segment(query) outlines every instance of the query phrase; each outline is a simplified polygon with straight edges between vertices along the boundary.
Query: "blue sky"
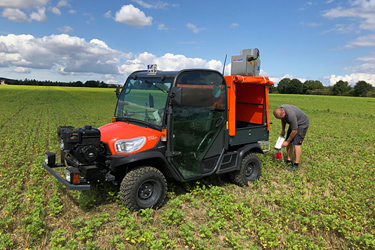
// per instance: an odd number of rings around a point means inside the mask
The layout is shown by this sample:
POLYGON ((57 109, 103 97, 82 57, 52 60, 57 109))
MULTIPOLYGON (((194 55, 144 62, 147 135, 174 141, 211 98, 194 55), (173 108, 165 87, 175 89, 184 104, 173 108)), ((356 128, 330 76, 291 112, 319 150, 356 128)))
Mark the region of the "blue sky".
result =
POLYGON ((210 68, 222 71, 225 56, 227 55, 226 73, 230 74, 230 56, 239 55, 242 49, 259 48, 261 63, 261 75, 268 76, 277 83, 283 77, 296 78, 302 80, 319 80, 325 85, 332 85, 339 80, 346 80, 352 85, 362 79, 375 86, 375 0, 330 0, 314 1, 292 0, 264 0, 260 1, 244 0, 225 1, 167 0, 157 1, 143 0, 0 0, 0 77, 60 81, 76 81, 97 80, 109 83, 122 83, 133 70, 146 69, 148 64, 158 64, 159 70, 179 70, 185 68, 210 68))

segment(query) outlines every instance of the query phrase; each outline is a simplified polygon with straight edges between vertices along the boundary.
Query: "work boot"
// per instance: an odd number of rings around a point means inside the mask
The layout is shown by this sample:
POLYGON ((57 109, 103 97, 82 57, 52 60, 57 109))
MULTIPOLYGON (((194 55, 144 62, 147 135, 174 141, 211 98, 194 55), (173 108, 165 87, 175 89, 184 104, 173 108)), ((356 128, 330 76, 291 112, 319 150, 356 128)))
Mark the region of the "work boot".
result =
POLYGON ((289 172, 293 172, 293 171, 298 169, 299 165, 298 167, 298 164, 293 164, 291 168, 288 169, 289 172))
POLYGON ((292 161, 286 160, 284 162, 285 166, 293 166, 293 165, 292 161))

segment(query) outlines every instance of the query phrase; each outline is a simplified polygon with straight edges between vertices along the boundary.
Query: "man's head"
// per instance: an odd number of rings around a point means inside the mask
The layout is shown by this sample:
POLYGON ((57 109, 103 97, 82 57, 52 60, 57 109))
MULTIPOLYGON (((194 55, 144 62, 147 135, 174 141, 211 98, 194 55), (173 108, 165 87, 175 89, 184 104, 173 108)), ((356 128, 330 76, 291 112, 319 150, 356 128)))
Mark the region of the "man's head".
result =
POLYGON ((285 110, 282 108, 277 108, 273 111, 273 116, 274 114, 275 118, 279 119, 283 119, 285 116, 285 110))

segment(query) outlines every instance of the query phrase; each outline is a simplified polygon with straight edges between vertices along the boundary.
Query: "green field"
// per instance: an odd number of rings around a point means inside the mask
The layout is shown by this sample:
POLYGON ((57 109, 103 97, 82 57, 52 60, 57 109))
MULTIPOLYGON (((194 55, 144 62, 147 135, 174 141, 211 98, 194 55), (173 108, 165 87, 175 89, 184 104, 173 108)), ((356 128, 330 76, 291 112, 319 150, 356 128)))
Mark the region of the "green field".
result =
MULTIPOLYGON (((185 183, 169 182, 167 200, 160 210, 143 210, 138 213, 131 213, 123 207, 119 199, 118 188, 106 186, 94 191, 68 191, 41 167, 45 151, 58 151, 59 145, 55 129, 62 124, 76 127, 91 125, 98 127, 110 122, 116 105, 114 89, 102 89, 55 87, 0 86, 0 249, 216 249, 375 249, 375 98, 335 97, 330 96, 270 95, 270 110, 284 103, 294 104, 302 109, 309 115, 311 124, 305 141, 299 170, 292 173, 274 159, 272 152, 260 157, 263 163, 262 176, 249 187, 239 187, 231 183, 226 175, 207 178, 198 181, 185 183)), ((270 143, 274 145, 281 129, 281 123, 271 115, 270 143)))

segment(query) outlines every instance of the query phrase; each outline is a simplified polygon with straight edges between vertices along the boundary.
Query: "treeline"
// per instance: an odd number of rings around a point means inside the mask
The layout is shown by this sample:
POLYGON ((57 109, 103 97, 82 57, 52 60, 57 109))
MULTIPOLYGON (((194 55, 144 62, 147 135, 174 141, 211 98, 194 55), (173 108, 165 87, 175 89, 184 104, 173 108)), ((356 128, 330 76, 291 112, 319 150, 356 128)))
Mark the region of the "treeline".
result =
POLYGON ((371 97, 375 97, 375 88, 370 84, 365 81, 358 81, 352 88, 347 81, 343 81, 341 80, 337 82, 333 86, 329 86, 325 87, 320 81, 314 80, 308 80, 303 83, 299 79, 294 79, 284 78, 279 82, 277 86, 270 86, 269 93, 292 94, 322 95, 350 96, 371 97))
MULTIPOLYGON (((292 94, 323 95, 350 96, 371 97, 375 97, 375 88, 370 84, 365 81, 358 81, 353 88, 348 82, 340 80, 332 86, 324 86, 319 80, 308 80, 303 83, 300 80, 296 79, 283 78, 276 86, 271 85, 269 89, 269 93, 292 94)), ((116 88, 117 84, 108 84, 102 81, 89 80, 84 83, 80 81, 73 82, 41 81, 27 78, 23 80, 14 80, 6 79, 4 83, 11 85, 25 85, 48 86, 56 86, 79 87, 86 87, 109 88, 116 88)), ((162 85, 158 88, 164 89, 163 90, 168 88, 162 85)), ((141 87, 134 83, 134 88, 141 88, 141 87)))
POLYGON ((25 85, 46 86, 57 86, 78 87, 87 87, 108 88, 116 88, 117 85, 113 84, 108 84, 102 81, 97 81, 91 80, 87 81, 84 83, 80 81, 72 82, 62 82, 54 81, 56 82, 50 81, 40 81, 33 79, 27 79, 23 80, 6 80, 5 83, 9 85, 25 85))

